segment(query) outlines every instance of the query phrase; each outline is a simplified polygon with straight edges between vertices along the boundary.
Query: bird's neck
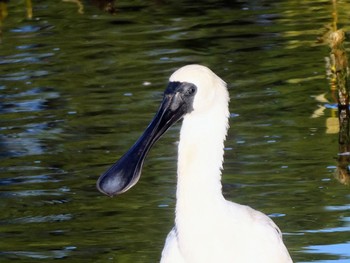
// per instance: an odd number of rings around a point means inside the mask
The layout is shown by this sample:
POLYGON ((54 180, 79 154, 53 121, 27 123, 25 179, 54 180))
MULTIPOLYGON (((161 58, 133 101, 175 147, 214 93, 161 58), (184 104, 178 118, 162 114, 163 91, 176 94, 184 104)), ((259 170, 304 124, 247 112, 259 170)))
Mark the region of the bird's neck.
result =
POLYGON ((217 207, 225 201, 222 194, 221 171, 223 162, 224 148, 224 141, 226 136, 228 125, 228 110, 227 105, 221 105, 202 115, 188 115, 184 118, 181 130, 178 157, 178 172, 177 195, 176 213, 177 217, 197 217, 204 216, 205 213, 213 213, 215 207, 217 207))

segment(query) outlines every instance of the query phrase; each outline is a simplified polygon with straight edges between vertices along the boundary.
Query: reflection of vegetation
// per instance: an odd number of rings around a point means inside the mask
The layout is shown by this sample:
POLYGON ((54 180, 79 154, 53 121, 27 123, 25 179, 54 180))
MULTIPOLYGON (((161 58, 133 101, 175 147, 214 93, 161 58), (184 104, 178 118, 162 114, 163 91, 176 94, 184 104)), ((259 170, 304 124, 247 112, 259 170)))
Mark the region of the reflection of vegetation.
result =
POLYGON ((28 19, 32 19, 33 15, 32 2, 31 0, 26 0, 26 5, 27 17, 28 19))
MULTIPOLYGON (((8 1, 2 0, 0 0, 0 41, 1 43, 2 35, 3 21, 5 20, 8 15, 7 4, 8 1)), ((31 19, 33 15, 32 10, 32 1, 30 0, 25 0, 26 8, 27 19, 31 19)))
POLYGON ((349 154, 350 150, 349 123, 349 95, 348 78, 349 72, 347 55, 344 47, 345 35, 343 30, 337 28, 338 15, 337 10, 336 0, 333 0, 333 22, 324 35, 321 40, 321 42, 328 44, 331 50, 329 57, 326 58, 327 66, 327 74, 330 80, 330 84, 332 95, 338 106, 339 134, 339 150, 338 165, 336 173, 336 176, 339 181, 345 184, 350 184, 350 172, 349 168, 350 158, 349 154))
POLYGON ((116 11, 116 1, 114 0, 92 0, 92 3, 100 8, 100 9, 112 14, 114 14, 116 11))
MULTIPOLYGON (((116 11, 116 1, 114 0, 91 0, 91 3, 96 6, 100 9, 110 13, 115 13, 116 11)), ((2 22, 6 18, 8 14, 7 7, 7 2, 9 1, 1 0, 0 1, 0 26, 2 22)), ((28 19, 31 19, 33 16, 32 0, 25 0, 26 10, 26 14, 28 19)), ((78 13, 81 13, 80 14, 84 13, 84 6, 82 0, 62 0, 62 2, 70 2, 75 3, 78 7, 78 13)))
MULTIPOLYGON (((91 4, 95 5, 96 6, 100 9, 106 12, 113 14, 116 12, 116 0, 91 0, 91 4)), ((0 44, 1 42, 2 36, 3 22, 6 18, 8 15, 8 2, 10 1, 4 0, 0 0, 0 44)), ((27 19, 32 19, 33 17, 33 11, 32 0, 25 0, 26 14, 27 19)), ((76 4, 78 8, 78 13, 83 15, 84 11, 84 5, 82 0, 60 0, 63 2, 70 2, 76 4)))
MULTIPOLYGON (((113 14, 117 11, 116 10, 115 0, 93 0, 90 2, 96 6, 100 7, 98 8, 100 9, 113 14)), ((75 3, 78 7, 78 12, 79 14, 83 14, 84 12, 84 6, 81 0, 61 0, 64 2, 70 2, 75 3)))
POLYGON ((7 16, 8 15, 7 6, 5 2, 1 1, 0 2, 0 41, 1 43, 2 35, 2 25, 3 21, 7 16))
POLYGON ((0 1, 0 22, 4 20, 7 16, 8 15, 7 6, 6 2, 0 1))
POLYGON ((70 2, 75 3, 78 7, 78 12, 79 14, 83 14, 84 12, 84 7, 81 1, 82 0, 61 0, 64 2, 70 2))
MULTIPOLYGON (((7 1, 0 0, 0 25, 8 15, 7 6, 7 1)), ((26 8, 26 12, 28 20, 29 19, 31 19, 33 15, 32 8, 32 0, 25 0, 26 8)))

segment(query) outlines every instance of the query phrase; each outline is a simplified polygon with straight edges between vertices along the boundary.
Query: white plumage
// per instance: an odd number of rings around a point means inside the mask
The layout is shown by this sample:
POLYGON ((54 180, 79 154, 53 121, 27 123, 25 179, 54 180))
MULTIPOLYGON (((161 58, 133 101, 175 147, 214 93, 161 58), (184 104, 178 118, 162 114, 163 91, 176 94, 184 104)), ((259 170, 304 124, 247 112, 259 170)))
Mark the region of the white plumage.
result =
POLYGON ((269 217, 249 207, 224 200, 222 193, 221 174, 224 152, 224 141, 226 137, 228 127, 229 111, 228 107, 229 97, 225 82, 206 67, 198 65, 188 65, 177 70, 171 77, 158 112, 143 134, 129 150, 98 179, 97 187, 102 193, 112 196, 123 193, 136 184, 140 177, 143 163, 148 152, 152 146, 166 131, 173 124, 183 117, 178 150, 178 174, 175 226, 168 235, 162 254, 161 263, 288 263, 292 262, 288 252, 282 240, 281 232, 269 217))
POLYGON ((188 65, 177 70, 170 78, 170 82, 186 82, 195 84, 198 89, 193 102, 193 111, 184 116, 180 134, 178 154, 178 172, 175 226, 168 235, 162 254, 161 263, 282 263, 293 262, 283 242, 280 230, 270 218, 264 214, 249 207, 225 200, 222 194, 221 175, 224 151, 224 141, 227 133, 229 113, 228 105, 229 97, 225 82, 206 67, 198 65, 188 65))

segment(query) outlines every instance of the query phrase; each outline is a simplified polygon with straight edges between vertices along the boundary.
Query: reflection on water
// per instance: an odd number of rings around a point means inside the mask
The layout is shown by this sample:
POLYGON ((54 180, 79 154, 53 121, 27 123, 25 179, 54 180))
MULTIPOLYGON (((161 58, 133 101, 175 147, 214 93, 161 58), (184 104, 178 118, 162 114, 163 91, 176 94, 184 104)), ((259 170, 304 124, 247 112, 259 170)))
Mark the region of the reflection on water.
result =
MULTIPOLYGON (((349 250, 349 188, 339 183, 333 176, 340 164, 339 137, 326 123, 338 118, 337 107, 329 90, 323 59, 330 51, 328 46, 314 44, 322 28, 332 20, 333 5, 330 1, 307 2, 203 1, 199 2, 180 1, 60 1, 53 3, 46 1, 13 1, 1 6, 0 92, 0 194, 1 198, 0 237, 5 241, 0 244, 0 262, 34 262, 60 259, 69 262, 157 262, 165 237, 173 225, 176 182, 176 141, 178 137, 178 127, 173 128, 154 148, 146 161, 142 180, 133 190, 115 200, 101 196, 95 188, 96 178, 138 138, 157 108, 169 75, 176 68, 189 63, 202 63, 213 69, 229 83, 231 98, 231 128, 225 148, 224 192, 228 199, 249 205, 272 216, 284 232, 284 239, 295 262, 346 262, 350 260, 349 250)), ((346 2, 338 2, 337 23, 348 32, 347 17, 350 7, 346 2)), ((343 169, 349 167, 346 155, 343 169)))
POLYGON ((344 30, 338 28, 338 14, 337 1, 333 0, 333 8, 332 12, 333 20, 331 26, 328 26, 326 31, 323 35, 319 42, 327 44, 330 48, 330 54, 325 58, 327 75, 330 82, 330 89, 333 100, 335 104, 329 107, 328 100, 324 98, 324 94, 315 97, 319 102, 326 102, 325 106, 320 106, 314 113, 312 117, 316 118, 324 114, 322 113, 327 107, 332 109, 333 116, 327 119, 326 123, 327 127, 327 133, 339 133, 338 141, 339 145, 338 161, 338 165, 334 176, 342 183, 346 185, 350 184, 350 173, 349 169, 350 157, 350 146, 349 123, 349 99, 348 74, 349 76, 348 59, 344 45, 345 39, 345 34, 344 30), (335 115, 337 110, 337 118, 335 115))

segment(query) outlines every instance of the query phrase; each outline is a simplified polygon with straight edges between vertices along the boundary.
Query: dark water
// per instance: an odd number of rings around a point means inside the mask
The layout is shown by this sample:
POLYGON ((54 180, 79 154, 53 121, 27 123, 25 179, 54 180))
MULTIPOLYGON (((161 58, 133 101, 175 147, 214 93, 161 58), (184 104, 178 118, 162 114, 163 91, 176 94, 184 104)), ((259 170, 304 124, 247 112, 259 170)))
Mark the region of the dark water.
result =
MULTIPOLYGON (((95 188, 96 180, 137 138, 149 122, 158 106, 169 75, 178 67, 191 63, 205 64, 228 82, 231 96, 231 127, 226 145, 224 184, 225 195, 228 199, 249 205, 270 215, 284 232, 284 239, 295 262, 350 262, 350 188, 335 178, 339 158, 337 124, 332 128, 329 124, 336 120, 337 111, 314 98, 322 93, 332 104, 324 59, 329 53, 328 47, 316 44, 317 39, 332 21, 332 6, 330 1, 192 1, 118 1, 114 15, 103 11, 89 1, 84 1, 81 8, 76 3, 59 1, 33 1, 33 19, 27 19, 24 1, 14 0, 7 5, 8 16, 3 20, 0 53, 0 262, 51 262, 60 259, 65 262, 158 262, 166 235, 173 224, 176 181, 176 143, 179 127, 172 128, 149 154, 140 183, 128 193, 112 199, 101 195, 95 188)), ((348 29, 349 4, 341 0, 338 25, 348 29)))

